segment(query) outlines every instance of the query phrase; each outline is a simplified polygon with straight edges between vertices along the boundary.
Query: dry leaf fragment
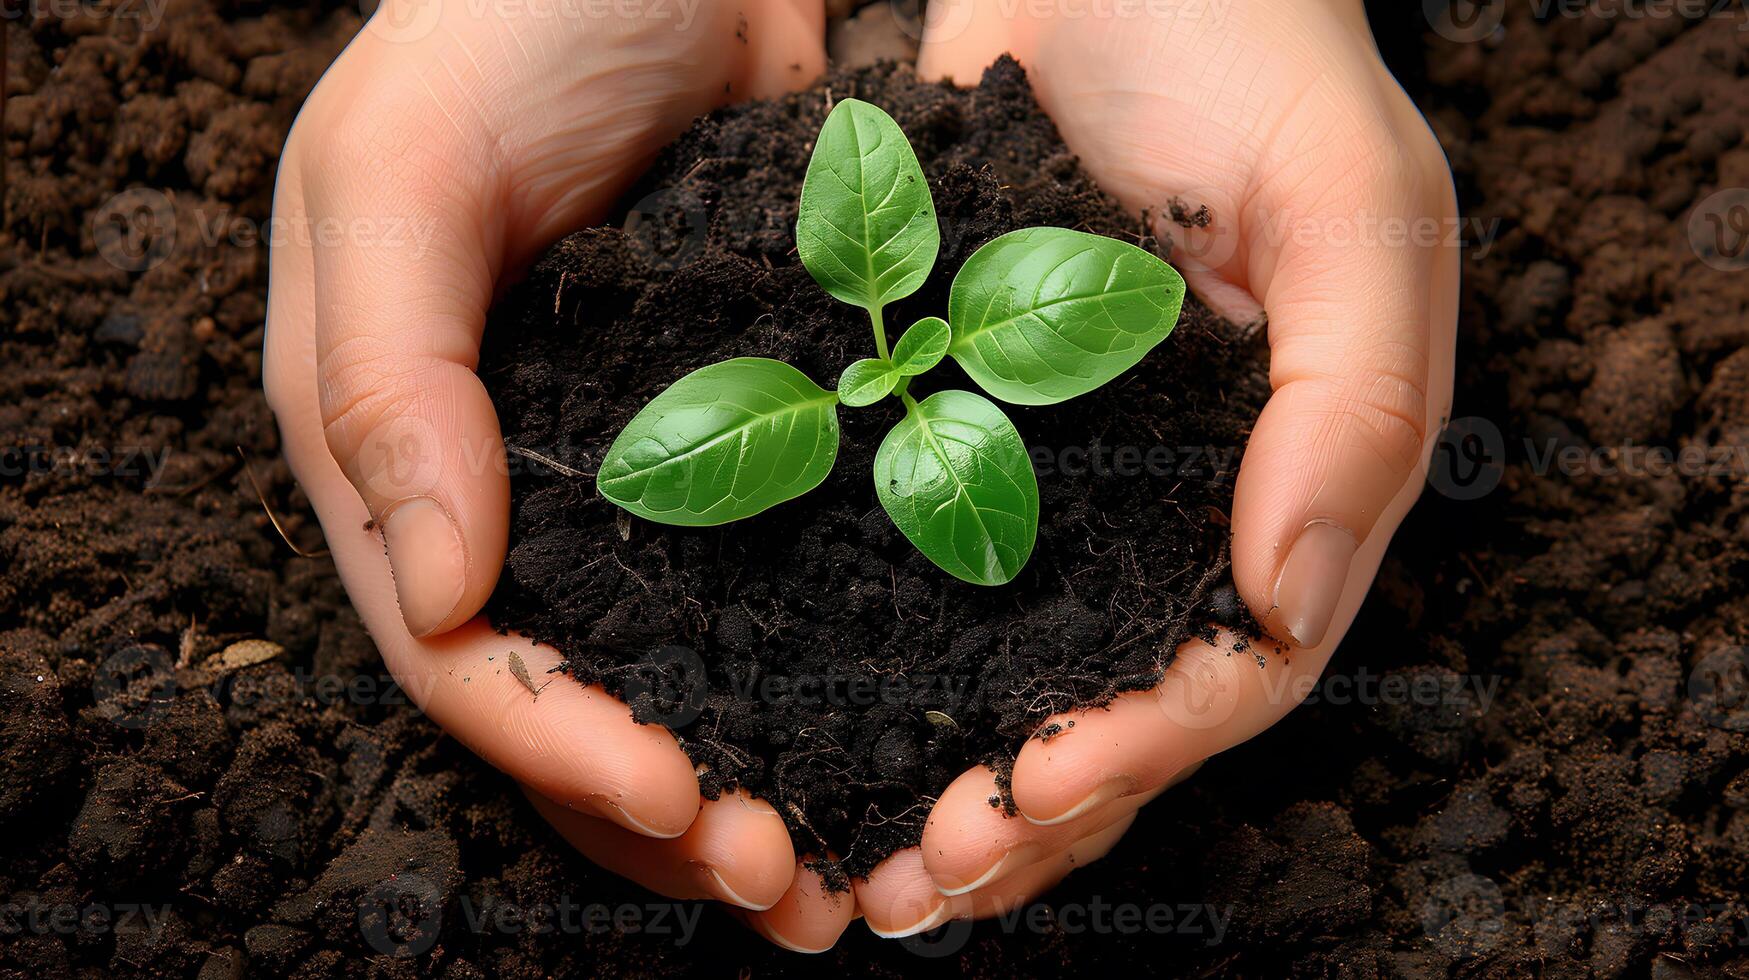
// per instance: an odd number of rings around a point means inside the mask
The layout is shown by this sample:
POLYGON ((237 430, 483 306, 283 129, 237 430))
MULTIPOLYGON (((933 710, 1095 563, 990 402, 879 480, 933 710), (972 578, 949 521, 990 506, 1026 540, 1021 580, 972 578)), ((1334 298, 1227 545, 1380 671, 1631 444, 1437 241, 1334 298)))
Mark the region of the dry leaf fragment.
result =
POLYGON ((222 673, 228 673, 275 659, 286 653, 284 647, 277 643, 263 639, 251 639, 232 643, 204 664, 208 669, 222 673))

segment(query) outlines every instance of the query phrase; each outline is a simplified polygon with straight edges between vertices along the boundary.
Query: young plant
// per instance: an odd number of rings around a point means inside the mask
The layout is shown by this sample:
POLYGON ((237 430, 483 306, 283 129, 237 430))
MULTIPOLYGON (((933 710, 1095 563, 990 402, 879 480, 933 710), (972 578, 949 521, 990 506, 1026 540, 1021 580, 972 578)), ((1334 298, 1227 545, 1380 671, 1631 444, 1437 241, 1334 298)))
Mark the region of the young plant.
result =
POLYGON ((938 258, 940 236, 930 191, 914 152, 897 124, 875 105, 847 98, 836 105, 822 128, 803 184, 797 231, 798 254, 810 274, 831 296, 868 312, 876 356, 851 363, 830 392, 782 361, 744 356, 695 370, 655 397, 615 439, 598 470, 597 487, 607 499, 638 516, 668 524, 704 527, 749 517, 819 486, 835 462, 840 438, 837 406, 862 407, 896 396, 907 411, 876 452, 873 475, 878 499, 898 528, 929 559, 962 581, 993 586, 1010 582, 1029 560, 1037 535, 1039 496, 1029 454, 1013 424, 996 404, 975 392, 943 389, 919 401, 907 391, 911 380, 951 356, 983 391, 1014 405, 1049 405, 1092 391, 1135 365, 1171 332, 1180 314, 1185 283, 1168 264, 1143 249, 1109 238, 1056 227, 1027 228, 1003 235, 981 247, 960 269, 950 288, 947 320, 928 316, 911 325, 889 350, 883 308, 921 288, 938 258))

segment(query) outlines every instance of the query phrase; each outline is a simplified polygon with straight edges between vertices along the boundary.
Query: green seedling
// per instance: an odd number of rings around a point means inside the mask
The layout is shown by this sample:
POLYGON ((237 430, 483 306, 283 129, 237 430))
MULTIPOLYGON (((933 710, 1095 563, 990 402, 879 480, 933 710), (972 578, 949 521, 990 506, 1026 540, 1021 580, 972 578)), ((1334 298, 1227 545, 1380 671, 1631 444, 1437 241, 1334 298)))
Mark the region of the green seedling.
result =
POLYGON ((913 323, 890 349, 882 312, 924 285, 940 250, 940 234, 927 181, 904 133, 881 108, 850 98, 837 103, 822 128, 803 184, 797 231, 798 252, 805 267, 828 294, 868 312, 876 356, 850 363, 829 392, 783 361, 745 356, 694 370, 657 396, 616 437, 597 473, 598 490, 613 503, 645 519, 674 525, 707 526, 747 518, 819 486, 834 465, 840 440, 837 407, 864 407, 896 396, 907 414, 886 436, 873 463, 876 495, 895 524, 926 557, 962 581, 994 586, 1013 580, 1035 548, 1039 511, 1038 486, 1025 443, 1000 407, 974 391, 941 390, 919 401, 907 391, 911 380, 951 356, 984 392, 1015 405, 1050 405, 1095 390, 1141 361, 1177 324, 1185 282, 1167 263, 1139 247, 1104 237, 1050 226, 1017 230, 983 245, 959 270, 950 288, 947 320, 930 316, 913 323))

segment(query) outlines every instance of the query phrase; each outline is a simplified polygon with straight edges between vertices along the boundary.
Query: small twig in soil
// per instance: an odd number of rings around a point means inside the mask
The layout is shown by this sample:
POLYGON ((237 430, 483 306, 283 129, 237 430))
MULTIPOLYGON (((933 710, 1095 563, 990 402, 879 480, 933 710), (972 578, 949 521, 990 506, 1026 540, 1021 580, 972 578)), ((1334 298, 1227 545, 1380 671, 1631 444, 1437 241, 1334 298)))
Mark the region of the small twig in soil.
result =
POLYGON ((562 294, 566 284, 566 279, 571 274, 567 271, 562 271, 558 285, 555 292, 553 313, 556 316, 560 313, 562 294))
POLYGON ((871 803, 866 810, 863 823, 865 827, 881 826, 902 821, 916 810, 927 809, 922 802, 913 804, 894 816, 888 817, 880 813, 876 804, 871 803))
POLYGON ((198 632, 198 618, 191 616, 189 624, 182 633, 179 642, 179 654, 176 664, 176 668, 184 668, 190 665, 196 648, 198 632))
POLYGON ((645 579, 635 571, 629 567, 621 560, 617 554, 613 554, 612 557, 614 561, 621 569, 636 580, 649 595, 657 595, 645 579))
POLYGON ((715 747, 720 753, 728 757, 739 767, 743 769, 747 768, 753 760, 749 754, 728 744, 715 739, 706 739, 700 738, 695 740, 701 744, 715 747))
POLYGON ((309 559, 323 557, 329 554, 328 549, 324 548, 312 552, 302 549, 292 540, 266 499, 263 489, 254 474, 243 448, 239 446, 235 448, 242 461, 244 472, 255 491, 259 502, 271 523, 282 539, 298 556, 309 559))
POLYGON ((708 163, 712 162, 714 158, 706 157, 700 157, 695 163, 676 183, 676 185, 687 183, 708 163))
POLYGON ((814 828, 804 815, 802 809, 793 801, 786 801, 786 807, 798 826, 807 832, 813 839, 819 849, 819 853, 824 854, 828 852, 829 846, 825 840, 814 828))
POLYGON ((505 451, 533 460, 549 467, 572 478, 590 478, 594 474, 589 474, 559 462, 552 458, 530 449, 505 443, 505 451))

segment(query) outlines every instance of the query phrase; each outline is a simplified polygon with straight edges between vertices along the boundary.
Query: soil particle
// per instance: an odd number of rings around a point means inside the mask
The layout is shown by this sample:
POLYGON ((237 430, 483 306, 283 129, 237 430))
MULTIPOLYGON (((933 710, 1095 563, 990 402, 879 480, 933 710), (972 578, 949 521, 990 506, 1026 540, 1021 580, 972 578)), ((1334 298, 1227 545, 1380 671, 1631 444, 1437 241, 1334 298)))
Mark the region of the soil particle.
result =
POLYGON ((68 839, 68 857, 84 872, 118 883, 149 877, 164 870, 177 855, 182 841, 173 830, 176 821, 173 806, 189 799, 188 792, 155 767, 132 761, 115 762, 98 771, 68 839))

